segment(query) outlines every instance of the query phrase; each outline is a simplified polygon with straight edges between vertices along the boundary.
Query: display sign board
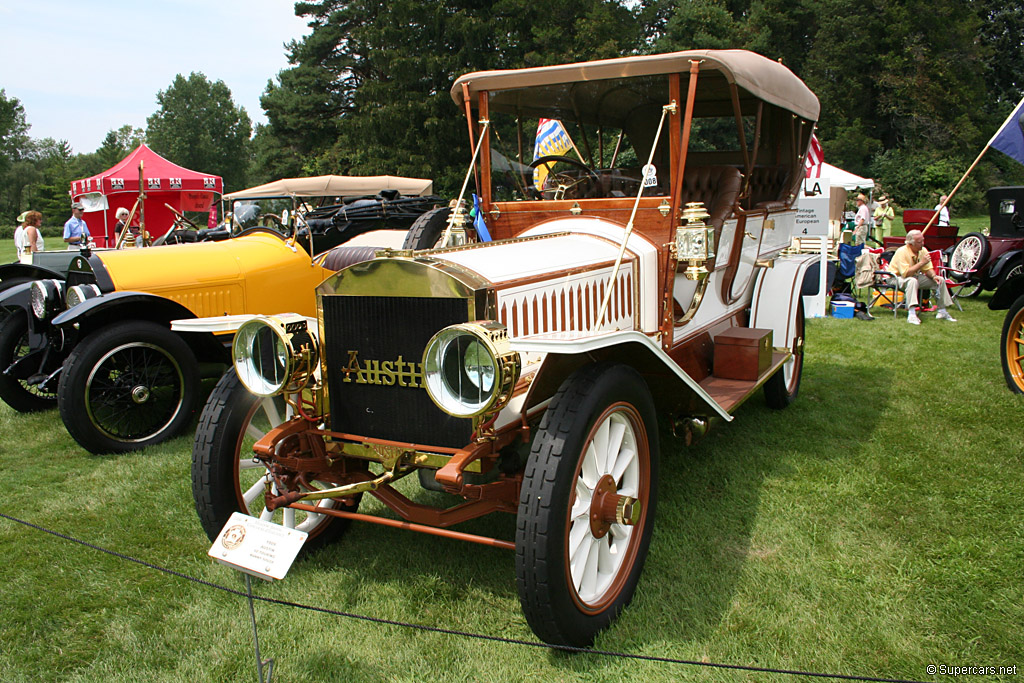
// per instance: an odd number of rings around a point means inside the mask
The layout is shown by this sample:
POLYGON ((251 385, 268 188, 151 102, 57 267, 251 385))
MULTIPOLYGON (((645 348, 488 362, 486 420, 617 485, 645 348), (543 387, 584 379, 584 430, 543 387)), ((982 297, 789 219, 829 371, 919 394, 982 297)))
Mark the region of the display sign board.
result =
POLYGON ((818 178, 805 178, 801 195, 798 202, 798 210, 795 222, 794 237, 805 237, 816 236, 827 237, 829 233, 830 184, 827 176, 818 178))
POLYGON ((210 557, 220 563, 254 576, 268 580, 284 578, 307 537, 307 533, 235 512, 221 531, 208 552, 210 557))

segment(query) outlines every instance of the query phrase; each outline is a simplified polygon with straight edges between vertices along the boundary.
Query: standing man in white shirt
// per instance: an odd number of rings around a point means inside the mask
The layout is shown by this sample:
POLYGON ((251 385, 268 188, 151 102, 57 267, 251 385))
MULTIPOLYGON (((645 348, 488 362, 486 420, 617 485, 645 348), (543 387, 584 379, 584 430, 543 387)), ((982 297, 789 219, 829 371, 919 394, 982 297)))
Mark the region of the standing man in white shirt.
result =
POLYGON ((948 196, 942 195, 938 204, 935 206, 934 211, 940 212, 937 222, 937 226, 949 226, 949 221, 948 196))

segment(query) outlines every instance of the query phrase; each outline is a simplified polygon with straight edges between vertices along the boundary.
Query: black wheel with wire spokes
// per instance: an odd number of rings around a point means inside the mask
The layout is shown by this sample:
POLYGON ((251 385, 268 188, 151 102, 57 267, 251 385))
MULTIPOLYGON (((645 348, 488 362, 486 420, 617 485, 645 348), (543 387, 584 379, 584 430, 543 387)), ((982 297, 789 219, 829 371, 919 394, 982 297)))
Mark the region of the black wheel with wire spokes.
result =
POLYGON ((96 331, 75 347, 65 364, 58 389, 58 403, 62 420, 74 439, 92 453, 114 453, 135 450, 179 436, 191 420, 199 390, 198 363, 192 351, 182 339, 166 327, 147 321, 131 321, 114 324, 96 331))
POLYGON ((4 371, 31 352, 30 337, 28 327, 27 312, 19 310, 0 320, 0 397, 6 403, 19 412, 33 412, 50 409, 56 406, 57 398, 55 393, 44 391, 34 384, 30 384, 26 379, 5 375, 4 371))

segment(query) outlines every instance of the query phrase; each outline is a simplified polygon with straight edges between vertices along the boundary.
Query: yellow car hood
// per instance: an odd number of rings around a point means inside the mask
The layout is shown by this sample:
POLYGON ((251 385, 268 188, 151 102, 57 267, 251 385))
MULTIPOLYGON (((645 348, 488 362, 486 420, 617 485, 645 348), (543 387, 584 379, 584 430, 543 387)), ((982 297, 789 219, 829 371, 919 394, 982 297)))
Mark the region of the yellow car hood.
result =
POLYGON ((308 315, 315 314, 314 286, 330 273, 312 264, 310 257, 301 247, 291 246, 275 235, 256 233, 222 241, 163 246, 156 248, 128 249, 97 252, 117 291, 142 291, 164 296, 183 304, 199 316, 250 313, 276 313, 289 310, 308 315))

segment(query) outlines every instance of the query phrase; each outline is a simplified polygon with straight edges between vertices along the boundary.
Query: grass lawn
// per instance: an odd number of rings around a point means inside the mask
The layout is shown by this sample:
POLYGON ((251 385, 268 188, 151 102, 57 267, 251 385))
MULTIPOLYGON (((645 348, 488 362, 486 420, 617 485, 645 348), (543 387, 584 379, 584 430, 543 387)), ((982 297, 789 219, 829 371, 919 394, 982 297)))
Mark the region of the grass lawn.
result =
MULTIPOLYGON (((1024 674, 1024 477, 1024 443, 1019 435, 1024 398, 1010 393, 1003 382, 998 348, 1003 312, 988 311, 985 294, 966 303, 957 323, 938 322, 928 313, 918 328, 879 310, 875 321, 820 319, 808 321, 806 366, 798 400, 783 412, 770 411, 758 395, 740 408, 735 419, 689 449, 663 426, 660 499, 651 552, 634 602, 597 641, 597 648, 662 657, 764 667, 923 680, 947 680, 927 673, 927 666, 1015 666, 1024 674)), ((242 681, 256 678, 246 600, 134 564, 0 518, 0 615, 0 681, 242 681)), ((0 470, 7 487, 0 512, 207 581, 244 590, 238 574, 211 563, 189 491, 190 437, 131 455, 89 456, 67 435, 56 412, 20 416, 0 403, 0 470)), ((783 681, 794 677, 564 653, 407 629, 261 603, 256 605, 263 656, 275 658, 274 681, 706 681, 783 681)), ((513 553, 356 522, 342 542, 296 562, 284 582, 254 584, 256 595, 417 624, 534 640, 518 605, 513 553)), ((515 519, 508 515, 467 522, 465 530, 512 539, 515 519)), ((381 510, 367 495, 362 511, 381 510)), ((983 680, 1020 680, 1011 675, 983 680)))

